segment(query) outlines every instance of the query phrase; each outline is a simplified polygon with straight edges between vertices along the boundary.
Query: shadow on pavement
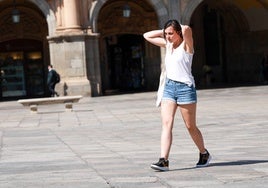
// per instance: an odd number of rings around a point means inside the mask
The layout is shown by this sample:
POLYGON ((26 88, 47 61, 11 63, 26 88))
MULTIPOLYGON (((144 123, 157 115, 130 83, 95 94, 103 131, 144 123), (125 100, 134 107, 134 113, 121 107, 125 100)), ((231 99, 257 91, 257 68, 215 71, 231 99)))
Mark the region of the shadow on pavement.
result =
MULTIPOLYGON (((263 163, 268 163, 268 160, 241 160, 239 161, 222 162, 216 163, 210 163, 209 166, 205 167, 202 168, 205 168, 217 166, 232 166, 247 165, 263 163)), ((187 170, 198 169, 202 169, 201 167, 197 167, 193 166, 194 167, 183 168, 175 169, 171 169, 168 171, 180 171, 187 170)), ((157 172, 163 172, 161 171, 154 171, 157 172)))
POLYGON ((241 160, 237 161, 224 162, 214 163, 210 163, 209 167, 210 165, 210 167, 215 166, 229 166, 244 165, 258 164, 261 163, 268 163, 268 160, 241 160))

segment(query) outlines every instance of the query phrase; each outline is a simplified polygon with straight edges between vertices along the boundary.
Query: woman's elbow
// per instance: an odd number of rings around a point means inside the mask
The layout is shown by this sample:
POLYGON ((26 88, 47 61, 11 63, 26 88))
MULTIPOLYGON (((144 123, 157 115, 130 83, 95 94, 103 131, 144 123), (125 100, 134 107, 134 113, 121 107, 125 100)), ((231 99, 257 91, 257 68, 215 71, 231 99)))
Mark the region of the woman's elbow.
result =
POLYGON ((146 40, 150 37, 148 37, 148 32, 147 32, 143 34, 143 36, 146 40))

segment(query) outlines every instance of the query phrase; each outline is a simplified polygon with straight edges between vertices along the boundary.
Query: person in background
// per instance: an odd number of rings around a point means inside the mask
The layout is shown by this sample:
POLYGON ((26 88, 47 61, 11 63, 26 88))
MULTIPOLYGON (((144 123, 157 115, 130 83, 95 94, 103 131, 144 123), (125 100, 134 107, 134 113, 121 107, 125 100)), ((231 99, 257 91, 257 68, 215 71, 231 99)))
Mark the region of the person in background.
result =
POLYGON ((48 65, 48 71, 47 80, 47 84, 50 94, 51 97, 56 97, 60 95, 55 91, 55 86, 57 83, 57 72, 54 70, 52 65, 48 65))
POLYGON ((151 167, 156 170, 165 171, 169 170, 169 160, 168 160, 172 142, 172 131, 174 122, 174 118, 177 110, 179 108, 185 124, 188 131, 199 151, 199 160, 196 165, 196 167, 203 167, 208 166, 211 159, 211 155, 205 147, 203 137, 196 124, 196 108, 197 98, 194 79, 191 72, 192 63, 194 50, 192 32, 191 27, 184 25, 180 25, 177 20, 170 20, 166 22, 163 30, 155 30, 144 33, 144 38, 149 42, 160 47, 166 48, 165 65, 165 73, 163 78, 166 82, 159 81, 165 85, 159 87, 158 95, 159 103, 156 105, 161 106, 162 129, 161 138, 161 155, 158 162, 152 164, 151 167))

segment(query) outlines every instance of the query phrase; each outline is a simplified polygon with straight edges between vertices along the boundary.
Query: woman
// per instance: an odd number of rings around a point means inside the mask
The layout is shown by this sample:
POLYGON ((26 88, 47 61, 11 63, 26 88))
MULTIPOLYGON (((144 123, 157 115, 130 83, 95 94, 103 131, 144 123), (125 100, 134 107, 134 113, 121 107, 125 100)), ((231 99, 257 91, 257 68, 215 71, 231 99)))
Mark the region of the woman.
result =
POLYGON ((199 167, 203 167, 208 165, 211 157, 205 147, 202 135, 196 124, 196 105, 197 99, 194 80, 191 72, 191 68, 194 50, 193 45, 192 31, 190 27, 185 25, 180 25, 177 20, 169 20, 165 25, 163 30, 155 30, 144 33, 144 38, 149 42, 157 46, 166 48, 165 67, 166 73, 163 91, 159 88, 158 94, 161 104, 162 129, 161 138, 161 155, 159 161, 151 165, 151 168, 156 170, 165 171, 169 170, 169 163, 168 159, 172 142, 172 132, 174 120, 177 108, 179 108, 186 127, 194 142, 199 150, 199 160, 196 166, 199 167))

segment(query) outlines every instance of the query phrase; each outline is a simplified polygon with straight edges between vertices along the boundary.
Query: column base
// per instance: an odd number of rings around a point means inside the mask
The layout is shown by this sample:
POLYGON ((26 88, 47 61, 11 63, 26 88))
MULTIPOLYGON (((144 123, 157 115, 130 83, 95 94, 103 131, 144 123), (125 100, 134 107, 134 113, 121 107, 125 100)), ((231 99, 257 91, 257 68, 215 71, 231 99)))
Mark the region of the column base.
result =
POLYGON ((66 81, 64 80, 56 85, 56 90, 60 95, 61 96, 71 96, 75 95, 90 96, 92 95, 91 88, 89 80, 88 80, 84 78, 77 78, 79 79, 68 80, 66 81))

